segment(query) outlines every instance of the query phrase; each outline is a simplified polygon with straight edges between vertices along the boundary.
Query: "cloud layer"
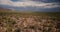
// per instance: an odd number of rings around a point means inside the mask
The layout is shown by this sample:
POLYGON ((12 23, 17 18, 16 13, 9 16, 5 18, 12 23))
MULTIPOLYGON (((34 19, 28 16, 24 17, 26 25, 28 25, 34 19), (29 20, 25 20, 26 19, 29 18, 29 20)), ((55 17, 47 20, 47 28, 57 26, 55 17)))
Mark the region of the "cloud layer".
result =
MULTIPOLYGON (((30 0, 19 0, 15 2, 14 2, 10 0, 0 0, 0 5, 8 5, 16 7, 24 7, 28 6, 35 7, 47 8, 51 8, 60 7, 60 4, 58 3, 50 3, 38 2, 34 2, 35 0, 34 1, 30 0)), ((41 0, 37 0, 39 1, 41 0)))
POLYGON ((60 2, 60 0, 33 0, 31 1, 43 2, 47 3, 56 2, 60 2))

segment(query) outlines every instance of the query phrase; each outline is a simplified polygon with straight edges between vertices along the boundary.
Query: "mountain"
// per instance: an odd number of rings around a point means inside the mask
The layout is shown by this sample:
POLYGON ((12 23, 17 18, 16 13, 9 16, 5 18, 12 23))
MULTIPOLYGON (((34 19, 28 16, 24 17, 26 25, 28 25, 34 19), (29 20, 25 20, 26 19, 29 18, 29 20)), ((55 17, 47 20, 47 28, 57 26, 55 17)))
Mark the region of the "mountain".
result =
POLYGON ((52 8, 47 8, 35 7, 28 6, 24 7, 16 7, 5 5, 0 5, 0 10, 4 10, 4 11, 7 10, 18 11, 23 11, 24 12, 31 11, 36 12, 34 11, 41 12, 60 12, 60 7, 52 8), (3 9, 1 9, 1 8, 2 8, 3 9))
POLYGON ((7 11, 9 9, 1 8, 0 7, 0 11, 7 11))

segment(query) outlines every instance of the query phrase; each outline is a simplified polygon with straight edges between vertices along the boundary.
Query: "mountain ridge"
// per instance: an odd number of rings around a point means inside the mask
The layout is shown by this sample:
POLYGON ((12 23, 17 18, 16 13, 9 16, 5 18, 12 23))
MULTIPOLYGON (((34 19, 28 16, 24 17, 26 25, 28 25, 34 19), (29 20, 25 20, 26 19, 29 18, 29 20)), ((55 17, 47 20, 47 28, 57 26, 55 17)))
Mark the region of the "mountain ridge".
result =
POLYGON ((26 8, 22 7, 16 7, 5 5, 0 5, 0 8, 8 10, 7 9, 9 10, 16 11, 20 12, 18 11, 22 12, 20 11, 24 12, 28 12, 26 11, 31 12, 29 11, 36 12, 60 12, 60 7, 52 8, 46 8, 34 7, 24 7, 26 8))

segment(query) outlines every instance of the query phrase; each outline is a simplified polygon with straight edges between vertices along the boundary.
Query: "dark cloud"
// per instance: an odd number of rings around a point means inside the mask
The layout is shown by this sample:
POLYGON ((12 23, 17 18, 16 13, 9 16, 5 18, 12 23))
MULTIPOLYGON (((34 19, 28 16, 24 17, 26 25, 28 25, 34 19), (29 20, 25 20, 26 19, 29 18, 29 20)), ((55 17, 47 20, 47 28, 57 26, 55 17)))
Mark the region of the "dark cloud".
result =
POLYGON ((49 3, 52 2, 58 2, 59 4, 60 0, 33 0, 31 1, 43 2, 49 3))

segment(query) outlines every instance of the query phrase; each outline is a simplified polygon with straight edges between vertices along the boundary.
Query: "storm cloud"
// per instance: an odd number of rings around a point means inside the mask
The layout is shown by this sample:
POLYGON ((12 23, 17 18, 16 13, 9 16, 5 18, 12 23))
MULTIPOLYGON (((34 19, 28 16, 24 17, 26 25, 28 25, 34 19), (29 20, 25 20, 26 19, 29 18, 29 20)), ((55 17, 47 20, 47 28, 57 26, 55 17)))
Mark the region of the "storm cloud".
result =
MULTIPOLYGON (((60 0, 0 0, 0 5, 5 5, 15 7, 22 7, 27 9, 26 7, 31 7, 32 8, 33 7, 34 8, 35 6, 35 9, 39 10, 37 8, 41 9, 40 8, 44 9, 48 8, 50 8, 48 9, 60 7, 60 2, 59 4, 60 0)), ((30 8, 28 8, 29 10, 30 8)))

